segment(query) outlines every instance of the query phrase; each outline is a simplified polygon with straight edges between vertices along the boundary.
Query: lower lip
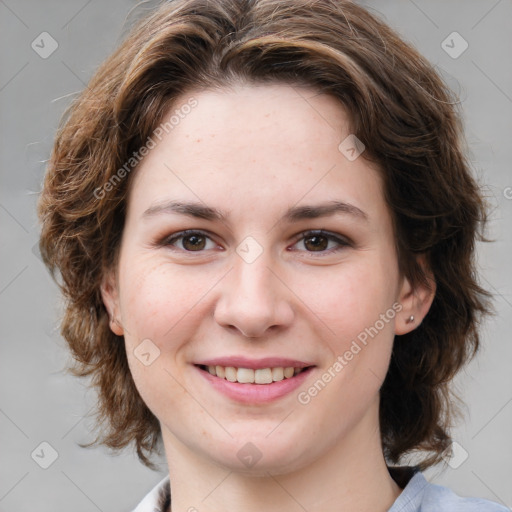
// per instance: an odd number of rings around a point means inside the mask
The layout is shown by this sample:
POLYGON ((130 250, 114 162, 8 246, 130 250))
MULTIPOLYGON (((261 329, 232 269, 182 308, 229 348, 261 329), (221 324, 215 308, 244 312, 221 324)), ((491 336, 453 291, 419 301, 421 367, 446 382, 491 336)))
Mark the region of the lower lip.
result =
POLYGON ((264 403, 276 400, 290 393, 300 386, 308 377, 314 367, 310 367, 293 377, 267 384, 256 384, 232 382, 225 379, 212 375, 208 372, 196 366, 197 371, 218 391, 232 399, 244 403, 264 403))

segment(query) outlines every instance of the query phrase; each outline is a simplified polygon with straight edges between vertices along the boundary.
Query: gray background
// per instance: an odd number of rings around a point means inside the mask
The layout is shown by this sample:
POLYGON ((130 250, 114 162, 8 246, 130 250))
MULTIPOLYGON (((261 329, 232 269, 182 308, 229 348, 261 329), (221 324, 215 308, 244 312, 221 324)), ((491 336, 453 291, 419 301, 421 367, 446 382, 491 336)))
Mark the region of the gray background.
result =
MULTIPOLYGON (((166 472, 163 460, 159 474, 140 465, 131 450, 114 458, 103 448, 81 449, 76 443, 89 441, 90 420, 85 416, 94 403, 94 396, 81 381, 63 373, 68 356, 57 326, 61 304, 57 288, 48 275, 35 247, 38 237, 35 204, 58 120, 76 92, 83 88, 101 61, 113 50, 127 24, 155 4, 146 3, 129 14, 137 2, 133 0, 72 0, 68 1, 0 0, 0 111, 1 133, 0 224, 2 232, 0 278, 0 391, 0 511, 129 511, 166 472), (55 52, 44 59, 30 46, 46 31, 59 43, 55 52), (51 451, 39 443, 48 442, 59 455, 47 470, 35 463, 50 462, 51 451)), ((496 294, 496 315, 483 325, 484 345, 479 356, 456 381, 466 405, 466 420, 453 431, 460 448, 446 466, 428 471, 427 476, 434 482, 450 486, 460 494, 486 497, 512 507, 512 385, 510 332, 512 328, 512 274, 509 267, 512 238, 510 224, 512 209, 512 69, 510 58, 512 46, 512 0, 449 1, 377 0, 362 2, 376 11, 435 64, 448 82, 461 96, 473 165, 493 207, 489 234, 497 241, 491 244, 479 244, 478 252, 483 284, 496 294), (456 59, 447 54, 441 43, 455 30, 469 43, 469 48, 456 59)), ((461 49, 462 40, 448 40, 453 52, 461 49)), ((46 38, 45 52, 51 47, 46 38)))

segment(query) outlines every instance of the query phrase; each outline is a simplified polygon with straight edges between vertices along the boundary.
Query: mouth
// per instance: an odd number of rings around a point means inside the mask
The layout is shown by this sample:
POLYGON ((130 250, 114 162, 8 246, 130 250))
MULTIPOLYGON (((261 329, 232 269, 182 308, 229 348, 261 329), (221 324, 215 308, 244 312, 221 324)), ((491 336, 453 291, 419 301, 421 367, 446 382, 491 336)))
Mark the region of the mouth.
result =
POLYGON ((262 358, 250 358, 244 355, 224 355, 213 358, 197 361, 193 363, 197 373, 210 388, 231 400, 249 405, 263 405, 291 395, 299 386, 304 386, 316 367, 311 361, 289 358, 276 355, 262 358))
POLYGON ((204 364, 195 364, 194 366, 200 377, 216 392, 226 397, 230 400, 250 406, 265 405, 290 395, 301 386, 306 384, 308 378, 314 370, 316 366, 274 366, 262 367, 269 363, 261 363, 255 364, 258 368, 252 368, 204 364))
POLYGON ((256 369, 230 366, 212 365, 196 364, 195 366, 204 372, 208 373, 214 377, 233 383, 245 384, 266 385, 285 380, 292 379, 298 375, 309 370, 315 366, 305 366, 301 367, 287 366, 260 368, 256 369))

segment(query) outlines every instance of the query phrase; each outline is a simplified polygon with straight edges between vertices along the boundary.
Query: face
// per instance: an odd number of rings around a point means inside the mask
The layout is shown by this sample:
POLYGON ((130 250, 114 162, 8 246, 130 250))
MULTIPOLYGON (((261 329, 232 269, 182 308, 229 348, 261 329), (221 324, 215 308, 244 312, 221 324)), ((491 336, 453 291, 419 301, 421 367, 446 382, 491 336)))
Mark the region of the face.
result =
POLYGON ((413 329, 404 323, 415 305, 409 283, 399 273, 390 213, 384 199, 380 175, 363 157, 353 158, 354 152, 340 143, 351 133, 346 113, 336 100, 311 89, 283 85, 241 86, 220 91, 201 91, 181 97, 173 111, 193 96, 193 105, 147 154, 133 177, 118 265, 101 287, 105 304, 116 320, 111 329, 124 336, 130 369, 143 400, 160 421, 166 451, 185 453, 205 463, 253 473, 292 471, 364 440, 378 429, 379 390, 387 371, 394 335, 413 329))

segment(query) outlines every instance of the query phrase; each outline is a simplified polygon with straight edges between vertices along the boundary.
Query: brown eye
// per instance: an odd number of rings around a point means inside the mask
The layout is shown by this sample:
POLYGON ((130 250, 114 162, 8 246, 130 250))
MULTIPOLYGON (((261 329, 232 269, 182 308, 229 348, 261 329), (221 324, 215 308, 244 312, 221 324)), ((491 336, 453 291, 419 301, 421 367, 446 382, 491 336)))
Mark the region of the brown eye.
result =
POLYGON ((304 232, 294 245, 298 251, 309 253, 318 253, 318 256, 331 254, 353 246, 353 243, 345 237, 326 232, 322 230, 312 231, 304 232))
POLYGON ((206 242, 206 238, 201 235, 194 234, 194 235, 183 236, 183 246, 186 250, 195 251, 201 250, 205 248, 206 242))
POLYGON ((320 235, 314 235, 308 237, 304 239, 304 245, 308 250, 315 251, 323 251, 327 249, 329 240, 326 236, 320 235))
POLYGON ((173 247, 186 252, 199 252, 210 249, 214 249, 216 246, 215 242, 207 235, 199 231, 194 231, 190 230, 177 233, 172 236, 165 239, 160 243, 163 245, 169 247, 173 247))

